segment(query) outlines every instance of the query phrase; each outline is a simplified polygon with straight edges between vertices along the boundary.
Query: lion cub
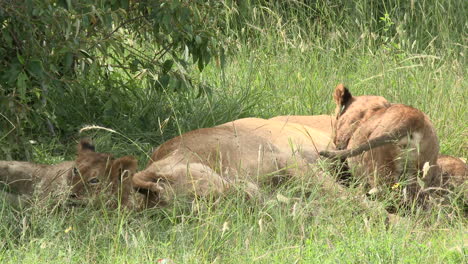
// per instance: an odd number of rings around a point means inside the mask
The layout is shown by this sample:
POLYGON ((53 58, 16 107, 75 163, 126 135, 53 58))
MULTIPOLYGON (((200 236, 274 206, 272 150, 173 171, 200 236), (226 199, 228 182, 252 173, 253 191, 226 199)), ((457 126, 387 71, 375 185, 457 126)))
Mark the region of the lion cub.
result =
POLYGON ((465 206, 468 202, 468 166, 462 159, 455 157, 447 155, 439 155, 437 163, 441 170, 442 174, 442 179, 441 186, 443 189, 456 190, 461 190, 465 206))
POLYGON ((67 161, 53 165, 47 165, 18 161, 0 161, 0 184, 5 186, 3 194, 4 198, 15 206, 20 207, 20 203, 27 202, 31 198, 36 197, 42 200, 50 199, 54 202, 82 203, 85 199, 94 196, 102 192, 107 191, 114 196, 118 194, 124 206, 127 202, 132 190, 131 179, 137 168, 137 162, 135 158, 127 156, 115 160, 111 154, 95 152, 94 146, 87 140, 81 140, 78 145, 77 158, 73 161, 67 161))
POLYGON ((403 104, 391 104, 385 98, 378 96, 353 96, 344 85, 340 84, 335 89, 333 98, 336 104, 336 116, 334 142, 338 151, 323 151, 319 153, 324 156, 347 159, 350 167, 354 168, 355 175, 362 175, 373 190, 379 190, 383 186, 389 187, 401 182, 405 187, 404 191, 405 197, 411 200, 415 199, 424 200, 425 193, 420 191, 424 188, 435 186, 440 182, 440 168, 436 165, 439 151, 439 143, 433 125, 427 116, 419 110, 403 104))

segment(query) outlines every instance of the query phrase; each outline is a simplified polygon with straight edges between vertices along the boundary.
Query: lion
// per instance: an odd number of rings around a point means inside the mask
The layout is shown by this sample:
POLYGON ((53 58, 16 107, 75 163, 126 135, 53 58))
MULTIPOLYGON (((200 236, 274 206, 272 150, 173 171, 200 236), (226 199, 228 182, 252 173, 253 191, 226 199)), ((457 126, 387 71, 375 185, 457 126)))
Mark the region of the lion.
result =
MULTIPOLYGON (((439 154, 437 160, 437 166, 439 166, 442 178, 440 178, 441 182, 435 185, 447 190, 455 190, 463 187, 464 196, 468 198, 468 193, 467 193, 465 185, 468 180, 468 167, 465 162, 460 158, 448 155, 439 154)), ((275 120, 290 123, 294 123, 308 126, 308 127, 320 130, 328 134, 332 137, 334 132, 333 132, 335 120, 333 116, 329 115, 312 115, 308 116, 302 115, 291 115, 287 116, 278 116, 268 119, 271 120, 275 120)))
POLYGON ((35 197, 40 200, 44 200, 49 197, 55 202, 60 202, 64 201, 68 204, 81 204, 87 199, 95 196, 103 192, 108 192, 115 197, 119 197, 120 201, 123 206, 129 205, 129 196, 133 191, 131 184, 131 178, 137 169, 137 160, 131 156, 127 156, 116 159, 110 154, 95 152, 95 148, 88 139, 83 139, 78 143, 77 158, 73 161, 67 161, 53 165, 46 165, 20 161, 0 161, 0 183, 5 186, 4 198, 18 207, 22 203, 30 201, 35 197))
POLYGON ((437 163, 441 170, 442 175, 441 184, 440 184, 443 190, 450 190, 461 191, 462 196, 464 200, 464 205, 468 204, 468 167, 465 161, 460 158, 455 157, 447 155, 439 155, 437 163))
POLYGON ((419 200, 424 201, 425 194, 421 190, 436 185, 440 180, 440 168, 436 165, 439 151, 439 142, 433 125, 427 116, 418 109, 402 104, 391 104, 384 98, 380 96, 353 96, 344 85, 340 84, 335 88, 334 99, 336 105, 334 131, 333 141, 338 150, 321 150, 320 155, 333 158, 346 159, 350 167, 354 168, 355 175, 365 175, 365 182, 374 190, 380 190, 384 186, 390 187, 398 183, 405 183, 406 200, 419 200))
POLYGON ((244 118, 210 128, 204 128, 191 131, 176 137, 160 145, 153 153, 146 169, 135 174, 133 178, 133 185, 136 190, 146 195, 146 207, 162 207, 171 205, 176 198, 181 197, 192 199, 196 197, 210 197, 215 198, 227 193, 231 188, 240 183, 247 187, 245 190, 249 197, 258 196, 259 185, 270 185, 274 187, 283 180, 294 179, 304 180, 308 183, 318 187, 322 191, 356 203, 363 208, 377 210, 387 216, 389 221, 393 222, 397 221, 398 217, 387 213, 382 205, 369 200, 361 196, 355 196, 325 171, 317 162, 320 157, 317 152, 336 149, 329 132, 304 125, 275 120, 267 120, 259 118, 244 118))
POLYGON ((309 165, 315 163, 319 157, 318 152, 334 147, 328 134, 318 130, 312 129, 306 126, 256 118, 245 118, 209 128, 203 128, 188 132, 172 139, 159 146, 154 152, 146 169, 135 174, 133 178, 133 184, 136 189, 146 194, 149 206, 165 206, 171 203, 177 196, 188 197, 216 197, 226 192, 234 183, 245 182, 255 190, 258 184, 262 185, 276 183, 287 177, 303 177, 309 165))
POLYGON ((468 167, 465 161, 460 158, 455 157, 447 155, 439 155, 437 163, 441 170, 443 177, 443 181, 444 185, 447 184, 453 186, 460 186, 463 184, 468 182, 468 167))

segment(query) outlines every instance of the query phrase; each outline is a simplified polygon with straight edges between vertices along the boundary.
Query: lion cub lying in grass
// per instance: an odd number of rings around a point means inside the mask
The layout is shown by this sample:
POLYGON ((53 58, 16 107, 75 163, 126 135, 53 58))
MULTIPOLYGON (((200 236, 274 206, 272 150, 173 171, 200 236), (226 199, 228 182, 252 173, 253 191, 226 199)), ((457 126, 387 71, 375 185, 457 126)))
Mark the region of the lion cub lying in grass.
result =
POLYGON ((442 177, 441 186, 444 189, 454 190, 457 191, 461 191, 463 202, 464 205, 468 205, 468 166, 465 161, 455 157, 447 155, 439 155, 437 163, 440 168, 442 173, 442 177))
POLYGON ((169 204, 178 196, 200 197, 217 196, 229 190, 232 185, 239 182, 245 182, 254 189, 257 184, 269 184, 281 181, 282 178, 293 177, 299 178, 304 177, 309 165, 315 163, 319 157, 318 152, 329 148, 334 148, 329 135, 321 131, 297 124, 289 124, 257 118, 245 118, 210 128, 204 128, 188 132, 172 139, 164 143, 155 150, 146 169, 134 175, 133 180, 134 187, 147 195, 149 206, 163 206, 169 204))
POLYGON ((73 161, 67 161, 53 165, 45 165, 19 161, 0 161, 0 184, 5 185, 4 198, 15 206, 21 206, 20 203, 26 202, 30 202, 32 198, 37 198, 41 201, 45 201, 75 203, 80 203, 101 193, 106 192, 116 197, 119 196, 122 205, 127 205, 129 196, 132 191, 131 182, 132 175, 136 172, 137 166, 137 161, 133 157, 127 156, 115 160, 111 154, 95 152, 94 146, 87 140, 81 140, 78 145, 77 158, 73 161))

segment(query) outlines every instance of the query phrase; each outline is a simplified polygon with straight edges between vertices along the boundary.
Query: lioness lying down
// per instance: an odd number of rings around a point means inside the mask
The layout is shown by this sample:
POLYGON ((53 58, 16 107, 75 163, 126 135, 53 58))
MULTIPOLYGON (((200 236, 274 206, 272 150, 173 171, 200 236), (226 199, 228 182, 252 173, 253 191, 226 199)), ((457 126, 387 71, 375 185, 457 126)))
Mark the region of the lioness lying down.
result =
POLYGON ((335 125, 334 142, 339 151, 323 151, 319 154, 327 157, 346 158, 350 167, 355 168, 355 175, 365 175, 366 182, 374 189, 378 190, 382 186, 392 186, 396 183, 402 183, 407 186, 403 189, 410 199, 423 198, 424 194, 417 182, 417 177, 421 178, 424 183, 424 188, 440 185, 440 168, 436 166, 439 149, 439 143, 433 125, 427 116, 419 110, 412 107, 400 104, 391 104, 385 98, 378 96, 352 96, 348 89, 341 84, 336 87, 334 95, 336 119, 335 125))
POLYGON ((54 165, 46 165, 17 161, 0 161, 0 184, 6 188, 3 195, 7 200, 17 207, 19 202, 26 202, 31 198, 36 197, 40 200, 52 199, 53 202, 64 202, 81 203, 85 198, 89 198, 103 192, 107 192, 114 197, 120 197, 122 204, 126 205, 128 201, 128 196, 132 192, 131 179, 137 168, 137 161, 133 157, 127 156, 118 159, 114 159, 112 155, 105 153, 96 153, 94 147, 88 140, 81 140, 78 146, 77 158, 73 161, 67 161, 54 165))
POLYGON ((216 196, 228 190, 232 184, 241 181, 251 185, 272 183, 286 176, 297 177, 302 177, 307 169, 308 165, 315 162, 318 157, 318 152, 332 147, 331 139, 327 133, 297 124, 284 124, 284 122, 271 121, 257 118, 245 118, 210 128, 204 128, 188 132, 172 139, 164 143, 155 150, 146 169, 135 174, 133 178, 134 187, 148 195, 149 206, 157 205, 162 206, 168 204, 177 196, 216 196))
MULTIPOLYGON (((466 163, 459 158, 447 155, 439 154, 437 160, 437 164, 440 168, 442 176, 440 187, 447 190, 456 190, 460 189, 462 191, 465 201, 465 205, 468 201, 468 167, 466 163)), ((334 116, 326 115, 298 116, 291 115, 289 116, 279 116, 268 119, 271 120, 281 121, 287 123, 295 123, 307 126, 311 128, 320 130, 329 134, 332 138, 335 120, 334 116)))

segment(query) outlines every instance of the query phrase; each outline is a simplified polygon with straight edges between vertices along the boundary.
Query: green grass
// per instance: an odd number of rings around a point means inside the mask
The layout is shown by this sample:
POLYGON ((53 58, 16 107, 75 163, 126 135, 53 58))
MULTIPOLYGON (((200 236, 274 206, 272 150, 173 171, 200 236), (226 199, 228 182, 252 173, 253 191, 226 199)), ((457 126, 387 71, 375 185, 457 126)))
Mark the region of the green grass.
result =
POLYGON ((420 263, 461 263, 466 253, 466 229, 462 218, 431 215, 415 215, 395 225, 386 225, 384 215, 375 210, 361 208, 351 201, 340 199, 333 193, 326 193, 317 186, 294 184, 279 189, 278 193, 291 199, 287 201, 267 195, 263 201, 246 201, 238 192, 226 198, 215 206, 199 201, 199 209, 194 211, 184 204, 162 210, 147 210, 143 212, 123 212, 77 208, 53 213, 37 209, 21 213, 13 213, 6 205, 1 212, 3 224, 0 230, 2 236, 1 263, 60 263, 69 262, 92 263, 154 263, 157 258, 171 258, 177 263, 262 263, 281 262, 330 263, 342 262, 351 263, 420 263), (304 195, 305 190, 311 194, 304 195))
MULTIPOLYGON (((86 135, 94 137, 99 151, 112 152, 117 156, 135 155, 144 169, 150 149, 180 133, 201 127, 208 127, 245 116, 269 117, 288 114, 331 114, 334 108, 331 95, 334 87, 344 81, 355 95, 368 94, 381 95, 393 102, 404 103, 419 108, 428 115, 436 127, 443 153, 467 158, 468 154, 467 137, 467 124, 466 37, 462 32, 466 4, 461 1, 415 1, 415 13, 405 22, 398 12, 399 4, 386 8, 394 24, 365 17, 367 1, 360 1, 353 14, 339 21, 340 13, 331 13, 323 6, 321 16, 331 19, 321 28, 303 13, 288 13, 289 20, 280 20, 281 6, 260 13, 245 30, 256 39, 244 38, 240 33, 224 70, 211 63, 202 73, 192 73, 197 82, 209 84, 212 89, 207 96, 198 96, 198 91, 155 93, 140 83, 132 92, 122 89, 112 90, 118 102, 110 109, 103 106, 108 95, 95 88, 93 81, 83 82, 81 90, 72 90, 63 100, 64 110, 54 113, 64 130, 77 130, 85 124, 98 124, 119 131, 122 135, 100 130, 87 131, 86 135), (380 31, 380 37, 371 36, 372 31, 385 26, 388 31, 380 31), (444 6, 447 13, 426 6, 435 6, 436 2, 444 6)), ((361 208, 351 201, 340 199, 337 194, 324 192, 319 186, 291 183, 276 192, 264 190, 264 201, 248 201, 239 193, 225 198, 217 205, 201 203, 201 209, 193 210, 184 204, 160 210, 148 210, 141 212, 122 212, 88 208, 78 208, 52 212, 39 207, 17 213, 6 204, 0 204, 0 263, 155 263, 158 258, 171 258, 177 263, 460 263, 468 261, 467 219, 458 211, 450 208, 412 214, 396 225, 386 225, 384 216, 376 210, 361 208), (276 200, 276 193, 290 198, 289 204, 276 200)), ((74 144, 62 144, 77 135, 68 135, 60 139, 50 139, 30 133, 26 137, 39 141, 31 149, 36 162, 51 163, 73 158, 74 144)))

